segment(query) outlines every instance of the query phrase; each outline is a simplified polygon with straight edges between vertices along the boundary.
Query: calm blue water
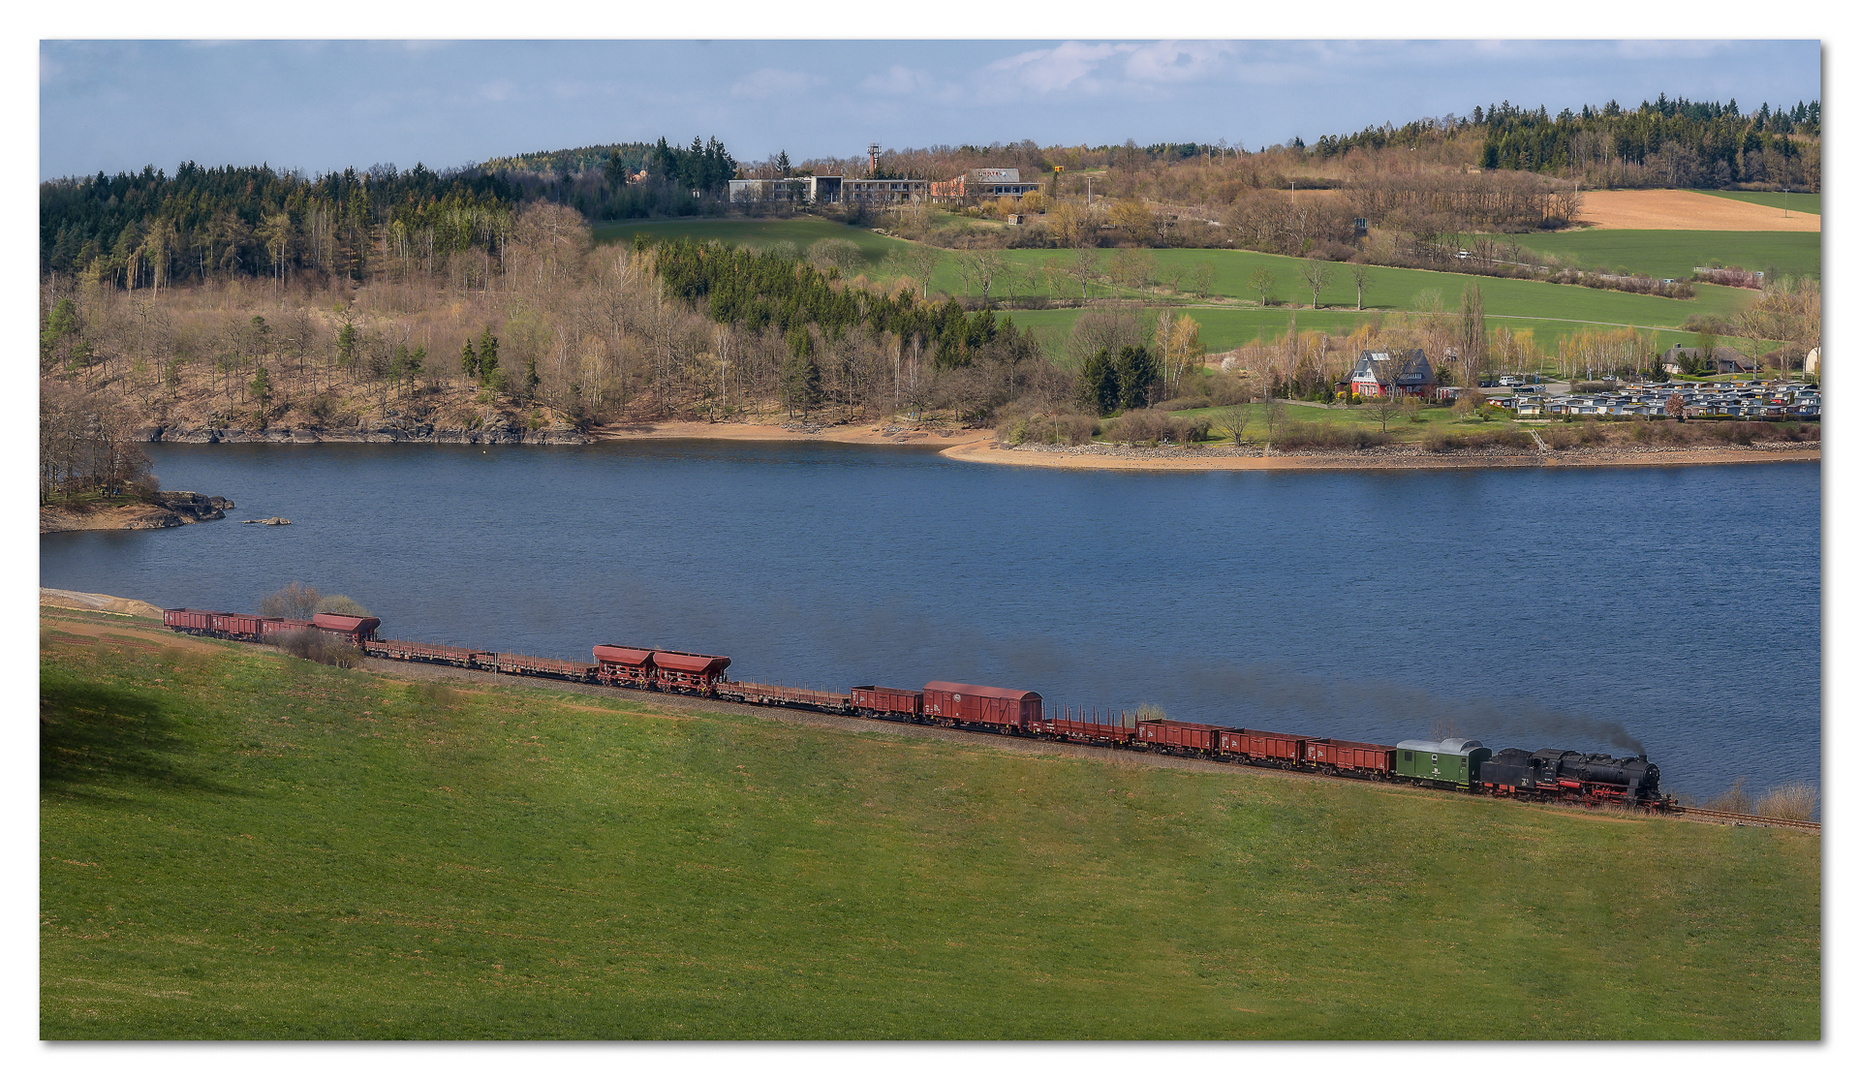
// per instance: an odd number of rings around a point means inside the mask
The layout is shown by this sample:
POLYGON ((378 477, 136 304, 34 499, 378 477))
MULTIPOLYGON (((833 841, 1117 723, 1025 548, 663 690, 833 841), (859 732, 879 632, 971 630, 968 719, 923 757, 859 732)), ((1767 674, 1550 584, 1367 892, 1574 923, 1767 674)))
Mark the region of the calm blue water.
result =
POLYGON ((55 535, 41 539, 41 584, 186 606, 247 611, 291 579, 356 597, 383 619, 383 634, 586 659, 597 641, 731 655, 731 675, 815 686, 952 680, 1038 690, 1051 705, 1160 706, 1179 718, 1387 742, 1450 730, 1493 745, 1649 752, 1673 790, 1709 796, 1742 774, 1757 788, 1820 777, 1820 477, 1818 465, 1277 475, 1080 473, 956 464, 924 450, 682 442, 571 447, 153 446, 163 485, 233 498, 232 520, 145 533, 55 535), (290 517, 291 527, 241 526, 236 518, 290 517))

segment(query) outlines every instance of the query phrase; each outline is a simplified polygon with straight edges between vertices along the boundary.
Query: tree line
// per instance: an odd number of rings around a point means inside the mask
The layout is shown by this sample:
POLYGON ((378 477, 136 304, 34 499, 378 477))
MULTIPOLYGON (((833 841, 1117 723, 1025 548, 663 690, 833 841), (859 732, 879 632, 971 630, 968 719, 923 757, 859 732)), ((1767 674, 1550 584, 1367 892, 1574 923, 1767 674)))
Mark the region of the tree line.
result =
POLYGON ((129 291, 231 277, 271 277, 281 280, 303 274, 358 282, 415 268, 425 274, 450 272, 464 284, 483 286, 509 235, 518 205, 539 199, 575 207, 584 217, 617 218, 704 213, 720 208, 737 165, 721 142, 694 138, 688 149, 661 140, 654 144, 627 144, 511 159, 508 163, 435 172, 420 164, 407 171, 380 164, 364 172, 349 168, 312 177, 265 167, 206 167, 184 161, 172 176, 150 165, 140 171, 53 180, 40 184, 40 272, 107 281, 129 291), (641 168, 648 174, 644 183, 633 178, 641 168))
POLYGON ((1728 104, 1671 99, 1663 95, 1630 111, 1611 101, 1598 109, 1585 105, 1579 113, 1566 109, 1552 118, 1542 106, 1532 112, 1503 103, 1474 113, 1485 129, 1479 164, 1484 168, 1553 173, 1599 185, 1727 188, 1739 184, 1820 188, 1820 102, 1799 102, 1793 108, 1772 110, 1766 102, 1755 114, 1742 114, 1733 98, 1728 104))

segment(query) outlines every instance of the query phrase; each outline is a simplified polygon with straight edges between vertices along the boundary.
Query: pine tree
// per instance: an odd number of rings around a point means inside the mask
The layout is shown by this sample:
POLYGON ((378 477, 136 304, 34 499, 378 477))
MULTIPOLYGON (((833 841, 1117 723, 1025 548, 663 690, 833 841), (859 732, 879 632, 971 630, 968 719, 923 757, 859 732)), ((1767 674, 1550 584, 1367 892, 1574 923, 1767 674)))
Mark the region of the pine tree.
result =
POLYGON ((487 384, 496 382, 501 386, 501 377, 498 371, 498 341, 488 328, 482 334, 478 344, 478 360, 482 383, 487 384))

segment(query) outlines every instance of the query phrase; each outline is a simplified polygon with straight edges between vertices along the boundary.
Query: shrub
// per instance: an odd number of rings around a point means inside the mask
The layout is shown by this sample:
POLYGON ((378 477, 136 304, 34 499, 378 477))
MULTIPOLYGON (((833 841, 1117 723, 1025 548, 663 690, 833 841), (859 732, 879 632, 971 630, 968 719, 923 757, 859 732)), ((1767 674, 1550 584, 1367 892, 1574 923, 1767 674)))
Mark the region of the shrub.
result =
POLYGON ((1705 808, 1729 813, 1746 814, 1752 813, 1752 800, 1746 788, 1746 779, 1739 776, 1726 791, 1706 801, 1705 808))
POLYGON ((354 645, 314 629, 304 629, 272 638, 271 642, 290 655, 339 668, 352 668, 361 662, 363 655, 354 645))
POLYGON ((369 617, 373 615, 367 608, 345 595, 337 594, 322 597, 316 611, 363 617, 369 617))
POLYGON ((1460 449, 1482 449, 1501 446, 1522 449, 1534 448, 1535 444, 1528 432, 1521 430, 1501 430, 1497 431, 1457 432, 1445 429, 1437 429, 1428 433, 1423 442, 1424 448, 1431 452, 1442 452, 1460 449))
POLYGON ((294 581, 278 591, 261 599, 258 606, 258 612, 261 616, 276 618, 308 619, 320 609, 317 605, 323 600, 319 591, 298 581, 294 581))
POLYGON ((1141 409, 1128 412, 1114 419, 1106 428, 1107 435, 1114 440, 1133 444, 1144 443, 1173 442, 1184 445, 1206 440, 1211 423, 1205 418, 1191 419, 1172 415, 1159 409, 1141 409))
POLYGON ((1765 794, 1756 804, 1755 813, 1761 816, 1798 821, 1811 821, 1818 808, 1818 796, 1813 786, 1798 782, 1781 786, 1765 794))
POLYGON ((1349 426, 1332 426, 1303 422, 1290 422, 1285 425, 1274 440, 1275 445, 1282 449, 1356 450, 1389 445, 1393 437, 1381 432, 1349 426))
POLYGON ((1100 430, 1099 422, 1094 418, 1077 412, 1054 415, 1038 415, 1015 418, 997 429, 997 438, 1009 445, 1019 445, 1026 442, 1051 445, 1082 445, 1088 443, 1100 430))

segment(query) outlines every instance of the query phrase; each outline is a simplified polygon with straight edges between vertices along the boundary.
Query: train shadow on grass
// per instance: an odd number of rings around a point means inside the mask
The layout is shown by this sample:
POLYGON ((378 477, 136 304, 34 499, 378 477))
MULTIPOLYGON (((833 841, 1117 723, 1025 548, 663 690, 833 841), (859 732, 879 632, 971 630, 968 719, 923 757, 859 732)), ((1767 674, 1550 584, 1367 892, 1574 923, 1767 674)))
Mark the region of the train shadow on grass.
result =
POLYGON ((133 795, 139 787, 236 795, 235 789, 215 781, 188 763, 198 748, 180 732, 180 725, 151 698, 134 692, 69 683, 42 685, 40 703, 40 793, 82 798, 133 795))

